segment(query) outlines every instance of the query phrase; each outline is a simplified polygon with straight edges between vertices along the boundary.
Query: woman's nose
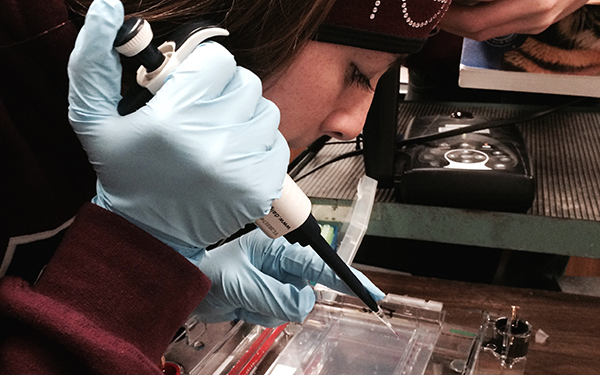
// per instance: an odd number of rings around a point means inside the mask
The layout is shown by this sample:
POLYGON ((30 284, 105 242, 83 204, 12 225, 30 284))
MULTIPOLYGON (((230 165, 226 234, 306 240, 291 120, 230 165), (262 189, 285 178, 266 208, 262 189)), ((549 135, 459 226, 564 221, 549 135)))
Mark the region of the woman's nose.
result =
POLYGON ((350 140, 358 136, 361 132, 364 126, 367 114, 371 105, 373 94, 364 94, 354 100, 344 102, 339 106, 328 116, 323 124, 323 130, 325 134, 337 139, 344 140, 350 140))

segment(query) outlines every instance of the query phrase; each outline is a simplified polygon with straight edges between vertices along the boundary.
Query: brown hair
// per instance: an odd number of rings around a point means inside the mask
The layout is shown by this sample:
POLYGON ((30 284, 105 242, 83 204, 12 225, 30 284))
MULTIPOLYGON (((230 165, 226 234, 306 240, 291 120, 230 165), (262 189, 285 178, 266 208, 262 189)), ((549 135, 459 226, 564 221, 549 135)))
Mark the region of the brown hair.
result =
MULTIPOLYGON (((208 18, 216 20, 231 33, 226 42, 239 65, 246 67, 263 79, 267 78, 280 71, 289 65, 304 44, 312 38, 336 0, 123 0, 126 16, 142 16, 151 23, 156 36, 164 35, 177 26, 197 18, 208 18)), ((74 12, 81 15, 85 14, 92 0, 65 0, 74 12)))

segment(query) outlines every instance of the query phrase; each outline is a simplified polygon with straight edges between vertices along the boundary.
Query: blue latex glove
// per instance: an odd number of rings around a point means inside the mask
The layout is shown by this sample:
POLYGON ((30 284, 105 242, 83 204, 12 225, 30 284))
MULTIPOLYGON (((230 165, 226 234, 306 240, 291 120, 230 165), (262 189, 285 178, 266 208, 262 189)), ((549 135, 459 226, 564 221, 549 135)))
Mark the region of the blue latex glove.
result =
MULTIPOLYGON (((315 301, 315 294, 307 280, 322 284, 340 292, 353 295, 351 291, 330 269, 310 247, 303 247, 297 244, 292 245, 283 238, 272 240, 259 230, 255 230, 216 249, 208 251, 198 266, 214 282, 211 291, 194 312, 201 320, 208 323, 238 319, 266 326, 276 326, 288 321, 301 322, 313 308, 315 301)), ((358 270, 352 269, 359 279, 365 286, 375 300, 381 300, 385 295, 358 270)))
POLYGON ((199 261, 205 247, 236 232, 246 224, 266 215, 274 199, 279 197, 289 158, 287 143, 279 131, 279 110, 273 103, 262 97, 262 86, 258 77, 246 69, 237 66, 233 56, 221 45, 211 42, 201 44, 190 55, 165 81, 164 85, 147 105, 132 114, 122 117, 117 113, 121 84, 121 67, 118 54, 113 48, 113 41, 123 21, 123 7, 119 0, 100 0, 92 3, 69 62, 69 118, 98 176, 96 204, 120 215, 176 249, 193 261, 199 261))

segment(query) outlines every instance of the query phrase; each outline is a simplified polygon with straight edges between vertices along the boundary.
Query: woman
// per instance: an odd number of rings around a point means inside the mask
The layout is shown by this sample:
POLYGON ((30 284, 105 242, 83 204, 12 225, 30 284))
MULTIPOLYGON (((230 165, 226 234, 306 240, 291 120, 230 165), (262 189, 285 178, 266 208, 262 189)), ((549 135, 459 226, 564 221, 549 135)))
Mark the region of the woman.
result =
MULTIPOLYGON (((206 251, 206 246, 264 215, 280 191, 291 147, 303 147, 324 133, 344 140, 356 136, 362 126, 378 78, 405 53, 417 52, 447 7, 446 1, 408 0, 387 8, 379 1, 366 7, 362 1, 314 2, 301 9, 297 2, 234 2, 224 8, 221 1, 202 3, 210 15, 230 31, 228 46, 233 54, 215 42, 202 44, 182 63, 148 105, 129 116, 116 116, 116 104, 120 97, 120 64, 111 44, 124 18, 119 1, 96 1, 87 15, 69 62, 69 119, 98 175, 96 197, 80 211, 58 250, 32 286, 21 278, 5 276, 0 283, 0 303, 5 331, 0 351, 8 372, 161 373, 156 365, 174 333, 197 304, 196 314, 206 321, 240 318, 271 326, 287 320, 301 321, 314 305, 314 295, 307 285, 308 279, 347 292, 348 290, 310 249, 288 244, 284 239, 270 240, 257 230, 214 250, 206 251)), ((358 273, 376 300, 384 294, 358 273)))

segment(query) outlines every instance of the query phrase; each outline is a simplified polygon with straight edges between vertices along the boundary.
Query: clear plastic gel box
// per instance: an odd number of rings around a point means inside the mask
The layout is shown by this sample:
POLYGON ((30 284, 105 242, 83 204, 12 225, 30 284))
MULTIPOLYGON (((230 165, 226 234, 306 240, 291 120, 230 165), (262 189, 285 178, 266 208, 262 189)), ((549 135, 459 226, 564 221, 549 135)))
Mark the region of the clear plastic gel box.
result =
POLYGON ((240 375, 245 374, 290 375, 342 374, 353 375, 421 375, 425 371, 441 330, 443 315, 440 304, 400 296, 388 295, 382 305, 389 321, 398 335, 394 335, 375 315, 365 310, 357 298, 340 295, 337 301, 320 301, 302 324, 290 323, 273 329, 239 322, 202 362, 190 370, 188 374, 240 375))

